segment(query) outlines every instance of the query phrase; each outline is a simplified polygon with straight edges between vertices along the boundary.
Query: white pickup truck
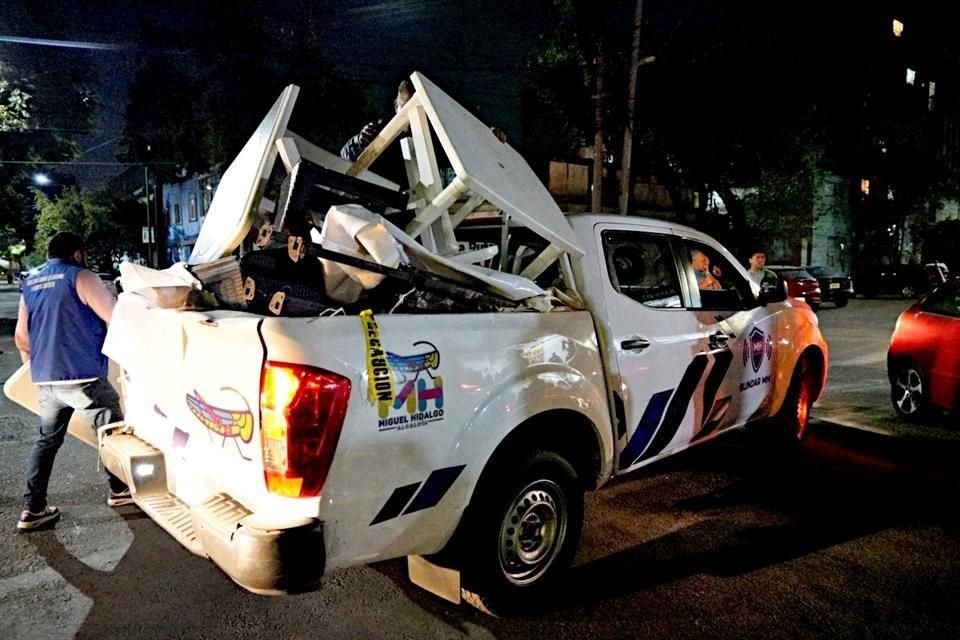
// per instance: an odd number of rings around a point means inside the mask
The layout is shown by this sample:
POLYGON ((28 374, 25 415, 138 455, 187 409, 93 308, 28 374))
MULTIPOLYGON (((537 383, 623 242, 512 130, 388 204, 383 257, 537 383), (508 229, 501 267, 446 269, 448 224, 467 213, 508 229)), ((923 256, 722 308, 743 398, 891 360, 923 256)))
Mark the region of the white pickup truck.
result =
MULTIPOLYGON (((502 212, 495 233, 523 235, 503 220, 521 221, 529 235, 547 239, 541 254, 506 242, 500 271, 473 266, 476 287, 511 302, 502 310, 466 311, 373 309, 296 317, 247 310, 167 308, 151 289, 121 293, 104 351, 122 367, 126 420, 101 432, 100 456, 106 466, 130 484, 136 504, 192 551, 211 559, 244 588, 268 595, 315 588, 324 573, 406 555, 414 581, 456 602, 462 597, 486 610, 519 605, 538 595, 573 558, 581 533, 585 491, 722 433, 754 423, 790 444, 803 438, 811 406, 826 382, 828 352, 813 311, 802 301, 787 299, 783 284, 761 291, 724 247, 693 229, 663 221, 610 215, 551 215, 542 185, 510 171, 520 186, 499 186, 480 169, 459 171, 457 134, 470 125, 447 96, 416 73, 418 103, 403 119, 425 114, 458 173, 460 196, 493 202, 502 212), (541 276, 549 274, 566 304, 527 304, 546 295, 541 276), (696 272, 690 258, 710 261, 706 272, 696 272)), ((426 196, 406 230, 413 235, 452 215, 462 235, 469 232, 437 188, 426 196)), ((491 147, 492 162, 510 167, 515 151, 491 147)), ((265 149, 291 139, 280 125, 268 138, 265 149)), ((359 176, 370 164, 363 156, 344 173, 359 176)), ((405 240, 404 253, 432 253, 405 240)), ((443 247, 442 224, 428 244, 443 247)), ((468 153, 484 153, 486 138, 468 153)), ((233 248, 213 249, 211 260, 233 248)))

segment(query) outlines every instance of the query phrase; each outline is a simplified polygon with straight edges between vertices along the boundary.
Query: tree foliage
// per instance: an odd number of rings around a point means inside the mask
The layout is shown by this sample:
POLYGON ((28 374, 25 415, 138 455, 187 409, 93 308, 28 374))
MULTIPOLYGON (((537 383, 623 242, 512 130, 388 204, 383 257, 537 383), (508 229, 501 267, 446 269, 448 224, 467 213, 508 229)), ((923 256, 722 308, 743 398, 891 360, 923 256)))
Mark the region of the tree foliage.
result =
POLYGON ((31 96, 22 89, 5 79, 4 66, 0 61, 0 132, 19 131, 26 129, 30 115, 28 105, 31 96))
POLYGON ((136 204, 113 201, 105 192, 89 195, 76 188, 62 190, 58 197, 52 198, 39 191, 35 191, 36 207, 38 214, 34 262, 41 261, 46 247, 51 237, 59 231, 71 231, 86 238, 88 251, 88 264, 97 270, 110 271, 126 256, 133 255, 140 249, 139 226, 129 224, 130 220, 140 221, 139 216, 127 215, 129 207, 136 204))
POLYGON ((248 18, 252 15, 266 15, 260 0, 244 0, 227 9, 212 2, 184 8, 184 25, 173 32, 148 24, 142 25, 141 51, 130 93, 125 134, 125 160, 172 163, 154 166, 163 181, 181 174, 202 173, 233 158, 285 86, 296 83, 301 89, 291 128, 316 143, 336 149, 365 122, 358 113, 370 107, 362 88, 343 80, 323 61, 322 42, 316 33, 309 8, 301 24, 271 24, 248 18))
MULTIPOLYGON (((32 246, 35 215, 31 190, 31 173, 44 166, 42 161, 62 161, 74 159, 79 152, 77 141, 89 127, 94 105, 94 76, 89 52, 55 47, 0 43, 0 162, 0 226, 7 229, 12 242, 23 241, 32 246)), ((7 34, 23 33, 24 25, 34 24, 36 15, 44 15, 44 37, 51 39, 64 38, 72 17, 67 8, 51 0, 36 0, 28 5, 14 2, 5 3, 0 15, 0 32, 7 34)))
MULTIPOLYGON (((937 122, 927 109, 926 84, 919 79, 917 88, 904 87, 901 62, 911 58, 927 70, 927 79, 946 78, 960 56, 935 49, 952 41, 949 33, 923 32, 922 7, 907 19, 916 36, 912 44, 897 43, 890 33, 890 17, 883 8, 864 0, 839 5, 821 0, 789 0, 774 7, 760 0, 653 2, 645 1, 640 57, 655 56, 655 61, 639 68, 634 157, 635 176, 649 176, 672 192, 682 189, 721 195, 729 216, 704 209, 708 198, 702 197, 693 224, 714 233, 734 249, 744 249, 751 241, 751 224, 768 233, 777 229, 794 246, 811 229, 817 180, 828 174, 844 175, 852 182, 871 175, 880 190, 877 202, 863 201, 858 222, 865 227, 931 211, 937 201, 960 193, 960 179, 944 173, 933 132, 937 122), (917 43, 930 41, 925 51, 917 43)), ((626 118, 624 101, 614 92, 627 85, 627 40, 635 2, 590 3, 556 0, 554 18, 531 66, 526 132, 535 157, 570 158, 593 137, 592 65, 601 37, 610 62, 605 85, 607 150, 616 153, 616 139, 626 118)), ((938 101, 946 83, 939 82, 938 101)))
POLYGON ((606 85, 603 98, 604 142, 607 155, 617 155, 624 121, 625 83, 620 81, 625 77, 630 21, 624 22, 622 17, 632 11, 633 1, 617 0, 600 4, 583 0, 554 0, 545 14, 543 32, 531 55, 523 95, 523 150, 537 169, 544 170, 549 160, 575 158, 581 147, 592 145, 595 131, 596 78, 599 59, 603 56, 606 85))

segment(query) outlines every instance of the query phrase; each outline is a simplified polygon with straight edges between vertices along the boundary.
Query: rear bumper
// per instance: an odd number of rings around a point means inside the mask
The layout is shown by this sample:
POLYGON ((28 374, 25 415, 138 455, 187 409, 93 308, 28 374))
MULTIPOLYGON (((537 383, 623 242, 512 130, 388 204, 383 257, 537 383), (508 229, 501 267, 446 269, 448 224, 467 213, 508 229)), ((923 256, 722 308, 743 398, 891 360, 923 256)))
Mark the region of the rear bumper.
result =
POLYGON ((824 301, 832 301, 837 298, 848 299, 855 297, 852 287, 844 288, 833 288, 835 289, 825 288, 821 285, 822 296, 824 301))
POLYGON ((325 551, 322 522, 315 518, 271 518, 252 512, 226 493, 215 494, 199 505, 187 505, 167 489, 165 458, 162 452, 134 435, 122 422, 101 428, 98 436, 100 457, 105 467, 128 484, 135 503, 157 523, 193 553, 210 558, 237 584, 255 593, 273 595, 301 592, 316 588, 325 570, 325 551))

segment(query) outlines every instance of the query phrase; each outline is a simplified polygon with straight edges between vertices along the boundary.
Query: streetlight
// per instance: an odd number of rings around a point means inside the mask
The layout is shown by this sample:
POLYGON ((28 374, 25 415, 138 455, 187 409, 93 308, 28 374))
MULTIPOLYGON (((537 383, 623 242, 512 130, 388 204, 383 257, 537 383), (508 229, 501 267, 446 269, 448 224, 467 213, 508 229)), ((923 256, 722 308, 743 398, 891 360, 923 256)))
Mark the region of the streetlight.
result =
POLYGON ((49 186, 52 182, 51 178, 45 173, 39 172, 33 174, 32 179, 35 185, 42 187, 49 186))

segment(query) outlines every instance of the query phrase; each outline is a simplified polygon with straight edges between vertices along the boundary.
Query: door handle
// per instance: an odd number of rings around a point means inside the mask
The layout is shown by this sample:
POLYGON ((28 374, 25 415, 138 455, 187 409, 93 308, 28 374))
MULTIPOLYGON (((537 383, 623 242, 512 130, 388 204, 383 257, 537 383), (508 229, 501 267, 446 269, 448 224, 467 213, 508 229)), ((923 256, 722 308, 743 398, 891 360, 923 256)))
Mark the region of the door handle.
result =
POLYGON ((624 350, 643 350, 649 347, 651 344, 648 340, 641 338, 635 338, 631 339, 626 339, 621 342, 621 348, 624 350))
POLYGON ((730 338, 731 337, 722 331, 718 330, 708 335, 708 343, 711 348, 716 349, 725 348, 730 338))

